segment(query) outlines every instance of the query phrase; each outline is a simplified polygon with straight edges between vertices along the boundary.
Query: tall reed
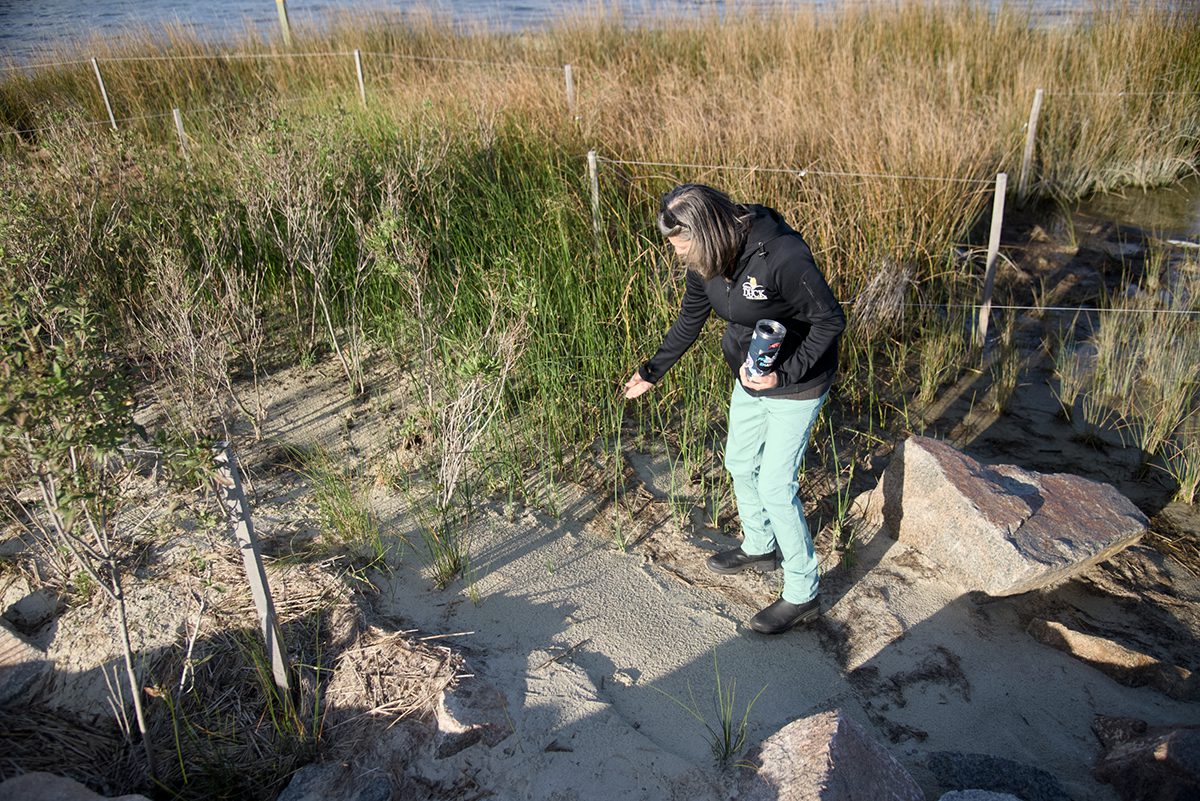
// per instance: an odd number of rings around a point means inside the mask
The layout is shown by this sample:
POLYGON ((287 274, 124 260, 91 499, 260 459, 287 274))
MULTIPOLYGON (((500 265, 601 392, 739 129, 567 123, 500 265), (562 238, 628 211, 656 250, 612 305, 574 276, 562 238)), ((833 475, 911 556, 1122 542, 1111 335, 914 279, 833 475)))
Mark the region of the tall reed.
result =
MULTIPOLYGON (((1166 181, 1194 165, 1200 128, 1200 20, 1150 10, 1110 12, 1083 24, 1038 29, 1019 11, 915 3, 823 13, 767 12, 721 20, 703 15, 667 28, 632 29, 610 15, 573 18, 542 32, 456 31, 422 17, 384 25, 372 17, 347 17, 328 32, 298 32, 297 53, 249 39, 232 44, 245 59, 179 32, 112 43, 95 42, 72 54, 98 56, 117 117, 137 117, 114 134, 90 123, 103 118, 89 64, 6 74, 0 97, 0 199, 10 224, 0 227, 0 245, 9 261, 61 260, 61 271, 125 332, 130 352, 139 350, 136 320, 151 301, 142 265, 160 263, 163 249, 189 271, 237 275, 221 285, 244 288, 235 313, 261 323, 261 334, 230 352, 231 368, 253 372, 262 354, 305 361, 328 353, 342 364, 351 394, 363 390, 365 356, 384 351, 408 369, 426 370, 431 336, 446 359, 466 358, 498 307, 507 321, 526 315, 527 339, 486 437, 471 447, 501 463, 550 470, 610 431, 625 410, 616 386, 653 348, 677 310, 681 282, 651 224, 655 198, 677 181, 711 181, 741 200, 774 205, 806 235, 839 297, 852 302, 882 273, 898 274, 903 300, 939 303, 978 282, 978 267, 950 258, 989 201, 993 174, 1016 170, 1029 101, 1038 85, 1050 91, 1038 146, 1037 192, 1061 198, 1120 183, 1166 181), (601 163, 601 236, 593 241, 582 155, 589 147, 614 160, 807 169, 805 173, 601 163), (181 161, 166 113, 180 106, 192 145, 190 162, 181 161), (566 109, 560 65, 571 62, 579 83, 578 122, 566 109), (357 100, 351 48, 364 51, 369 107, 357 100), (1133 93, 1132 74, 1174 100, 1133 93), (1120 99, 1086 102, 1084 91, 1120 91, 1120 99)), ((682 428, 681 450, 689 474, 709 458, 706 446, 730 385, 712 326, 649 401, 630 409, 639 426, 682 428)), ((846 365, 871 374, 844 382, 876 420, 905 411, 905 375, 913 355, 933 348, 875 322, 858 320, 845 342, 846 365)), ((924 313, 905 325, 938 328, 924 313)), ((951 376, 929 374, 925 393, 951 376)))

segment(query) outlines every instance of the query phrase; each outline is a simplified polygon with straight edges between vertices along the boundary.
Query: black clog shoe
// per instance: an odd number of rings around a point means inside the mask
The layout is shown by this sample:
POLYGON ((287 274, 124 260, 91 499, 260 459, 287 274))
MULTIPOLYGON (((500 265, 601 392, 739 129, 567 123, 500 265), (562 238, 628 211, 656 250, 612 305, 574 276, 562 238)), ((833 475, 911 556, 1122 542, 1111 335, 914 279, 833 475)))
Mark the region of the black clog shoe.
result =
POLYGON ((767 635, 784 633, 801 624, 814 621, 820 614, 819 600, 817 598, 800 605, 793 604, 781 598, 754 615, 749 624, 754 631, 767 635))

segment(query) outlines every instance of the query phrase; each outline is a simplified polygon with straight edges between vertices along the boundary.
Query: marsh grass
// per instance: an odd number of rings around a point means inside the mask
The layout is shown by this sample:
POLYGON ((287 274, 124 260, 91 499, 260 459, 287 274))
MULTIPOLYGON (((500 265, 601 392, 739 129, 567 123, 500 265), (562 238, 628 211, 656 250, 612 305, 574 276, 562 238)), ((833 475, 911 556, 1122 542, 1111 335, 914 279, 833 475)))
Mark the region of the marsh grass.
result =
POLYGON ((1059 400, 1065 411, 1081 411, 1084 435, 1095 435, 1103 427, 1112 426, 1141 450, 1145 466, 1159 456, 1179 483, 1179 496, 1186 501, 1193 481, 1196 428, 1193 422, 1200 407, 1200 387, 1196 378, 1200 371, 1200 272, 1194 259, 1169 258, 1165 252, 1151 252, 1139 282, 1122 282, 1123 289, 1110 293, 1086 340, 1080 342, 1074 326, 1060 337, 1055 356, 1059 400))
MULTIPOLYGON (((427 418, 460 441, 441 455, 443 494, 490 461, 508 465, 513 484, 553 505, 551 490, 592 442, 613 436, 626 412, 641 431, 678 430, 681 471, 692 475, 711 460, 711 426, 727 406, 715 325, 650 399, 627 407, 614 388, 652 349, 678 309, 680 281, 650 223, 656 196, 678 181, 711 181, 741 199, 774 205, 804 233, 839 297, 863 304, 845 340, 845 400, 878 429, 907 422, 913 392, 926 404, 965 361, 959 322, 897 313, 914 299, 933 305, 975 294, 979 267, 951 260, 988 204, 996 171, 1015 173, 1030 99, 1038 85, 1048 90, 1034 195, 1062 200, 1104 187, 1167 182, 1194 166, 1200 118, 1200 19, 1121 7, 1081 23, 1039 29, 1017 10, 915 3, 813 14, 779 11, 721 19, 702 14, 668 27, 639 30, 611 16, 578 16, 539 32, 455 31, 431 18, 346 17, 327 32, 297 32, 299 55, 247 38, 231 47, 262 58, 225 58, 229 48, 200 42, 181 31, 87 44, 82 53, 99 58, 118 117, 143 117, 112 133, 84 123, 104 119, 88 64, 9 74, 0 86, 0 130, 52 129, 0 138, 0 198, 13 223, 0 229, 0 247, 16 265, 51 264, 110 318, 126 350, 135 356, 149 334, 135 323, 158 303, 143 266, 171 262, 234 318, 224 356, 229 371, 256 377, 266 361, 310 363, 327 355, 341 364, 351 396, 363 393, 369 356, 380 354, 424 380, 427 418), (582 156, 590 147, 613 159, 809 169, 807 174, 602 163, 600 241, 593 241, 582 156), (497 382, 496 353, 471 357, 467 382, 444 381, 480 342, 514 329, 521 335, 505 380, 497 382), (192 145, 190 162, 181 162, 166 114, 180 106, 192 145), (561 65, 570 62, 579 81, 578 122, 565 109, 561 65), (369 108, 359 106, 350 49, 364 51, 369 108), (462 426, 453 404, 468 400, 474 385, 478 426, 462 426), (1107 102, 1077 92, 1126 92, 1107 102)), ((264 411, 249 394, 237 399, 257 425, 264 411)))
POLYGON ((716 719, 710 719, 710 713, 705 712, 697 700, 689 680, 687 687, 688 696, 685 702, 656 687, 651 686, 682 709, 702 726, 716 765, 722 769, 741 766, 737 761, 747 742, 750 715, 755 704, 766 689, 765 684, 746 706, 739 717, 736 700, 736 679, 723 678, 720 670, 716 652, 714 650, 713 661, 714 682, 712 700, 716 719))
POLYGON ((919 386, 916 397, 918 404, 930 404, 941 387, 955 379, 966 363, 969 347, 964 333, 952 318, 934 320, 920 338, 918 360, 919 386))
POLYGON ((1166 444, 1166 453, 1164 459, 1167 471, 1179 486, 1175 498, 1189 505, 1194 505, 1200 495, 1200 448, 1196 447, 1200 439, 1200 430, 1194 413, 1183 429, 1178 433, 1176 438, 1166 444))
POLYGON ((384 544, 378 521, 371 509, 364 480, 350 473, 326 452, 318 450, 309 454, 301 473, 309 481, 313 499, 317 507, 319 526, 327 548, 333 550, 344 549, 356 557, 368 559, 371 565, 386 566, 388 549, 384 544))
POLYGON ((201 639, 185 661, 189 669, 180 674, 181 663, 175 658, 162 659, 154 668, 155 681, 148 689, 154 721, 152 734, 162 754, 158 791, 178 799, 232 799, 275 797, 296 770, 316 757, 323 733, 325 709, 323 687, 328 678, 322 639, 327 634, 328 616, 317 610, 286 622, 283 630, 291 649, 293 696, 283 697, 274 682, 270 662, 258 630, 231 628, 201 639))
POLYGON ((1053 391, 1059 402, 1063 416, 1069 421, 1075 421, 1077 401, 1086 388, 1090 369, 1088 355, 1078 344, 1074 333, 1078 320, 1077 315, 1068 328, 1059 330, 1052 341, 1054 372, 1058 381, 1053 391))
POLYGON ((994 354, 989 368, 992 381, 988 401, 990 408, 997 413, 1004 413, 1017 388, 1019 381, 1023 359, 1015 340, 1016 312, 1006 314, 1000 327, 998 348, 994 354))

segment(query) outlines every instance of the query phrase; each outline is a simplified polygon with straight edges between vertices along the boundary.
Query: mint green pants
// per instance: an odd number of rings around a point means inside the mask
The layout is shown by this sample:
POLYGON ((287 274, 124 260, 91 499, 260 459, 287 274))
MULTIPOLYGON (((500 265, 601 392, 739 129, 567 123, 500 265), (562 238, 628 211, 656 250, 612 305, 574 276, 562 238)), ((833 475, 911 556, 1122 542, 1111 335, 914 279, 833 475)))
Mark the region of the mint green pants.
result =
POLYGON ((769 553, 777 547, 781 553, 784 578, 783 599, 801 605, 817 595, 819 573, 812 538, 797 491, 799 485, 797 475, 814 424, 828 393, 815 400, 802 400, 751 396, 736 381, 730 404, 729 424, 724 463, 731 476, 744 539, 741 547, 745 553, 755 555, 769 553))

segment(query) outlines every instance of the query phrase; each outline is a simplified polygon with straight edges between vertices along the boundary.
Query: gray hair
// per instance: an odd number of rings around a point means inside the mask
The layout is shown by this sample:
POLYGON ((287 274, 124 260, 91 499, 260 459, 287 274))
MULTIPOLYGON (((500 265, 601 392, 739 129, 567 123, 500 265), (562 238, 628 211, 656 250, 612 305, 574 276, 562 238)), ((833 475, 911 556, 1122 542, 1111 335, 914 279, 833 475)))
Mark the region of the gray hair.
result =
POLYGON ((659 230, 666 237, 680 237, 691 243, 685 265, 707 280, 729 272, 742 249, 749 226, 749 214, 743 206, 734 203, 726 194, 709 186, 697 184, 681 184, 663 195, 657 219, 659 230))

